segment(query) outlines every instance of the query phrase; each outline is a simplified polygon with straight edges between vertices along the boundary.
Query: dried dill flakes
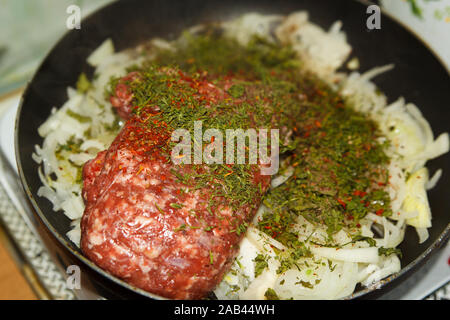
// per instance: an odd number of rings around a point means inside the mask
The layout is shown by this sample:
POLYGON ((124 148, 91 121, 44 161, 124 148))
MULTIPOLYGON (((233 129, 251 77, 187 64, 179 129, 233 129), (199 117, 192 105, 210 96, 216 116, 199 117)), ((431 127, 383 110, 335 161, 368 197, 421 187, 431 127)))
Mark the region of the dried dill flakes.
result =
POLYGON ((360 220, 369 212, 375 212, 384 216, 391 216, 389 195, 385 190, 388 180, 387 164, 389 160, 385 152, 390 142, 378 143, 380 133, 376 123, 352 108, 341 96, 319 80, 305 75, 295 80, 304 91, 304 103, 299 105, 301 117, 299 117, 295 129, 295 148, 291 151, 281 169, 288 167, 294 167, 294 173, 285 183, 269 191, 264 197, 264 204, 273 211, 265 215, 259 226, 261 230, 284 244, 282 235, 290 230, 289 226, 300 215, 313 224, 326 226, 329 238, 344 228, 357 228, 360 220), (288 224, 278 222, 288 220, 288 224))
POLYGON ((313 255, 308 248, 301 242, 297 240, 295 244, 291 244, 286 251, 282 252, 280 251, 276 251, 277 255, 277 259, 281 262, 276 272, 277 274, 281 274, 290 269, 295 268, 300 271, 301 269, 298 263, 298 260, 303 257, 310 257, 313 255))
POLYGON ((170 203, 170 207, 174 208, 175 209, 179 209, 183 208, 183 205, 178 203, 170 203))
POLYGON ((154 204, 157 209, 161 214, 165 215, 165 212, 159 207, 157 203, 154 203, 154 204))
POLYGON ((329 269, 332 273, 334 271, 337 265, 338 264, 333 265, 331 260, 327 259, 329 260, 327 260, 329 269))
MULTIPOLYGON (((360 235, 355 235, 357 236, 352 237, 352 241, 349 243, 353 243, 359 241, 363 241, 367 242, 370 246, 371 247, 372 247, 376 246, 376 242, 373 238, 369 237, 365 237, 360 235)), ((343 246, 346 245, 345 243, 343 246)), ((347 244, 349 244, 348 242, 347 244)))
POLYGON ((295 283, 296 285, 300 285, 304 287, 310 289, 312 289, 316 286, 314 285, 318 285, 321 281, 320 279, 316 279, 313 285, 311 282, 307 281, 300 280, 295 283))
POLYGON ((244 86, 240 85, 234 85, 230 87, 230 88, 227 92, 234 98, 238 98, 242 96, 244 94, 245 90, 244 86))
MULTIPOLYGON (((262 199, 268 209, 256 227, 287 247, 287 251, 276 253, 280 264, 278 274, 292 268, 300 269, 298 260, 312 255, 292 228, 300 215, 314 225, 325 225, 328 235, 328 242, 332 245, 333 235, 346 228, 359 228, 359 222, 369 211, 384 216, 391 216, 389 195, 385 190, 389 175, 387 168, 389 159, 385 152, 390 142, 379 143, 380 132, 376 123, 353 109, 352 105, 323 81, 302 69, 295 52, 289 47, 280 47, 257 37, 253 38, 247 46, 241 46, 234 40, 206 32, 201 35, 184 34, 183 41, 175 43, 176 51, 157 50, 155 60, 135 69, 141 74, 140 80, 129 83, 134 99, 135 113, 139 114, 149 106, 157 105, 160 111, 151 117, 146 126, 158 128, 163 124, 169 130, 183 128, 190 132, 193 145, 199 144, 194 137, 193 130, 195 121, 202 121, 204 130, 214 127, 218 130, 260 128, 293 128, 288 132, 280 132, 279 148, 285 159, 279 172, 293 167, 293 174, 285 183, 268 191, 262 199), (209 104, 199 98, 197 84, 205 81, 219 87, 231 79, 226 99, 209 104), (160 72, 170 70, 174 72, 160 72)), ((231 203, 232 211, 246 204, 250 204, 263 193, 262 184, 254 185, 251 172, 255 168, 248 164, 236 165, 210 164, 207 172, 198 169, 202 166, 193 165, 193 172, 183 175, 175 170, 171 171, 178 181, 189 185, 192 190, 207 188, 215 190, 206 209, 213 216, 214 199, 222 197, 231 203)), ((259 275, 268 266, 263 255, 255 257, 255 276, 259 275)), ((244 233, 248 226, 244 223, 232 221, 237 235, 244 233)), ((351 242, 365 241, 374 246, 374 240, 356 235, 351 242)), ((118 79, 112 79, 109 84, 112 89, 118 79)), ((168 144, 165 150, 169 153, 174 144, 168 144)), ((172 208, 179 209, 179 204, 170 204, 172 208)), ((204 231, 211 231, 213 227, 209 226, 204 231)), ((336 268, 329 262, 330 269, 336 268)))
POLYGON ((186 224, 183 224, 178 227, 179 228, 174 229, 174 233, 175 232, 186 230, 186 224))
POLYGON ((187 184, 188 180, 189 180, 189 176, 187 175, 183 175, 176 171, 175 169, 171 168, 170 171, 174 176, 175 174, 175 176, 179 182, 187 184))
MULTIPOLYGON (((204 130, 214 128, 223 131, 227 129, 272 128, 277 117, 276 124, 290 126, 291 119, 284 114, 291 116, 289 109, 280 114, 280 105, 286 105, 291 110, 296 110, 298 98, 295 92, 295 86, 284 78, 283 72, 291 72, 298 68, 298 60, 294 51, 288 47, 281 48, 277 45, 256 37, 246 46, 239 45, 235 40, 207 33, 201 35, 183 34, 183 41, 175 43, 176 48, 175 52, 157 49, 155 60, 147 63, 140 67, 135 67, 127 71, 138 71, 141 77, 138 81, 130 81, 129 85, 134 97, 133 105, 137 107, 132 111, 139 115, 146 106, 157 105, 160 110, 159 114, 151 117, 147 124, 156 128, 163 124, 169 131, 181 128, 188 130, 195 146, 193 131, 195 121, 202 121, 204 130), (199 98, 196 85, 206 80, 220 87, 220 82, 229 81, 230 72, 236 74, 232 78, 232 85, 227 91, 229 97, 211 104, 199 98), (171 69, 175 72, 163 72, 171 69)), ((223 197, 230 201, 233 209, 249 204, 262 195, 261 185, 255 186, 252 179, 256 165, 236 164, 229 167, 212 164, 208 173, 194 174, 188 179, 176 175, 181 182, 194 184, 192 189, 215 188, 222 191, 215 197, 223 197)), ((114 94, 114 88, 121 78, 112 78, 109 83, 107 94, 114 94)), ((280 150, 292 150, 291 142, 281 137, 280 150)), ((245 226, 238 226, 236 231, 238 235, 245 232, 245 226)), ((174 144, 169 144, 165 150, 169 153, 174 144)), ((249 156, 247 151, 245 155, 247 164, 249 156)))
POLYGON ((400 249, 396 248, 387 248, 381 247, 378 249, 378 253, 381 257, 381 255, 388 256, 392 254, 396 254, 397 255, 401 258, 402 257, 402 253, 400 249))
POLYGON ((240 258, 236 258, 235 262, 236 262, 240 269, 243 269, 244 268, 239 259, 240 258))
POLYGON ((236 285, 231 285, 230 288, 229 293, 235 293, 239 291, 240 290, 240 286, 236 285))
POLYGON ((258 254, 253 260, 255 264, 255 269, 254 274, 255 272, 255 278, 262 274, 263 271, 268 267, 268 263, 267 261, 268 257, 261 254, 258 254))
POLYGON ((76 185, 77 184, 82 184, 83 182, 83 170, 82 166, 78 166, 77 168, 77 172, 75 180, 76 185))
POLYGON ((410 5, 412 13, 416 16, 420 18, 423 18, 422 12, 422 8, 418 5, 416 0, 407 0, 407 1, 410 5))
POLYGON ((82 140, 74 138, 76 136, 71 136, 65 144, 58 144, 54 153, 56 158, 60 161, 67 161, 72 167, 76 169, 75 177, 73 177, 75 184, 82 184, 83 180, 83 165, 78 165, 73 162, 69 159, 69 154, 77 154, 82 152, 81 148, 82 140))
POLYGON ((237 40, 216 35, 211 31, 201 35, 193 35, 186 32, 180 42, 176 44, 178 50, 174 51, 168 50, 162 52, 157 58, 157 62, 163 65, 178 65, 183 70, 189 72, 194 72, 198 70, 206 70, 211 73, 216 74, 243 73, 251 78, 257 77, 264 80, 271 75, 272 71, 295 69, 299 67, 299 62, 295 52, 289 46, 282 47, 265 39, 256 36, 251 39, 247 46, 240 45, 237 40))
POLYGON ((76 120, 81 123, 85 123, 93 121, 92 120, 90 117, 81 115, 75 112, 70 109, 69 109, 66 111, 67 115, 68 115, 76 120))
POLYGON ((121 128, 122 128, 123 124, 123 120, 116 115, 116 117, 112 124, 104 124, 104 128, 108 131, 112 133, 118 133, 121 128))
POLYGON ((55 151, 55 154, 58 159, 61 159, 61 154, 63 151, 67 151, 71 153, 79 153, 81 152, 81 148, 82 141, 78 139, 75 139, 75 136, 71 136, 67 142, 67 143, 63 145, 59 144, 55 151))

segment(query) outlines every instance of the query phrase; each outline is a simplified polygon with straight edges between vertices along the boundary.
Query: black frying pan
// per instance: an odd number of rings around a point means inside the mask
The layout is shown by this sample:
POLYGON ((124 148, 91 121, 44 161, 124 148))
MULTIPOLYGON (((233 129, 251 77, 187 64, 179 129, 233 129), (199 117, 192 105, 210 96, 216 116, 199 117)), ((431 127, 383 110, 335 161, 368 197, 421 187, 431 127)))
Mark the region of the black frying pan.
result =
MULTIPOLYGON (((450 108, 450 80, 448 71, 444 68, 437 57, 417 38, 398 23, 383 13, 381 21, 381 29, 370 31, 366 29, 367 3, 348 0, 294 0, 290 1, 250 0, 236 2, 215 0, 201 1, 142 1, 132 0, 116 2, 100 10, 82 21, 81 29, 68 32, 56 45, 45 59, 24 93, 22 103, 18 111, 16 127, 16 150, 19 173, 30 202, 42 227, 41 232, 46 233, 50 241, 48 245, 57 258, 65 265, 76 264, 82 268, 82 280, 88 280, 91 291, 109 298, 119 298, 158 297, 133 287, 101 270, 85 258, 66 236, 66 232, 70 230, 70 221, 64 214, 54 212, 49 200, 37 196, 37 191, 41 185, 38 175, 38 165, 30 158, 35 145, 43 143, 36 130, 49 115, 52 107, 62 105, 67 99, 66 86, 73 86, 81 72, 92 74, 93 70, 86 64, 86 57, 107 38, 112 38, 117 50, 133 47, 141 42, 153 37, 174 38, 185 28, 201 23, 226 20, 250 11, 286 14, 296 10, 309 10, 311 20, 324 28, 329 28, 334 21, 341 20, 349 42, 353 47, 352 56, 359 57, 361 71, 391 63, 395 63, 395 69, 376 78, 375 82, 391 101, 403 95, 407 101, 416 103, 430 123, 436 136, 445 131, 449 131, 450 108)), ((381 294, 407 277, 447 240, 450 228, 449 220, 450 206, 450 155, 448 154, 428 163, 431 173, 441 167, 444 173, 437 187, 428 193, 433 215, 433 226, 430 230, 430 238, 419 246, 417 236, 412 228, 408 228, 404 241, 400 247, 403 253, 402 271, 382 281, 380 290, 359 288, 351 298, 357 297, 372 298, 381 294)))

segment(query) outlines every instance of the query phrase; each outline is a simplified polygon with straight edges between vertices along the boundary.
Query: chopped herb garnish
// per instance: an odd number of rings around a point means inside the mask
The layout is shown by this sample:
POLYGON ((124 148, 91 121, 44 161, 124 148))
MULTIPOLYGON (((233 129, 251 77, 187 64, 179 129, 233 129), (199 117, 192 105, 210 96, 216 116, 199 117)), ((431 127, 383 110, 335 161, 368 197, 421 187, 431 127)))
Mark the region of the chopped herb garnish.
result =
POLYGON ((244 86, 240 85, 233 85, 228 91, 229 94, 234 98, 238 98, 242 96, 244 94, 245 90, 244 86))
POLYGON ((92 120, 90 117, 81 115, 75 112, 70 109, 69 108, 66 112, 69 116, 75 119, 81 123, 85 123, 93 121, 92 120))
POLYGON ((183 224, 179 226, 179 227, 173 230, 176 232, 186 230, 186 224, 183 224))
POLYGON ((170 203, 170 206, 175 209, 179 209, 183 208, 183 205, 178 203, 170 203))
MULTIPOLYGON (((389 177, 387 166, 389 159, 385 151, 390 141, 380 143, 381 134, 377 123, 353 108, 352 103, 323 81, 303 68, 295 51, 289 45, 283 47, 255 36, 246 46, 206 29, 201 35, 185 34, 181 40, 173 42, 175 50, 154 49, 156 58, 132 70, 139 72, 139 80, 127 83, 133 96, 133 111, 136 115, 145 114, 149 106, 158 106, 158 113, 148 118, 142 125, 158 130, 163 126, 169 132, 181 128, 190 132, 192 146, 200 145, 193 133, 195 121, 202 121, 203 130, 211 128, 219 130, 261 128, 272 129, 287 128, 291 130, 280 130, 279 148, 284 160, 279 173, 292 169, 292 175, 281 185, 266 192, 261 183, 255 183, 252 172, 259 169, 257 165, 245 164, 210 164, 206 171, 204 165, 192 165, 184 170, 171 170, 173 176, 190 190, 209 190, 206 208, 209 218, 220 215, 219 207, 224 204, 231 207, 233 219, 221 215, 218 219, 227 219, 238 237, 247 231, 248 223, 236 218, 239 210, 262 199, 267 208, 257 225, 258 229, 283 244, 287 250, 275 249, 280 265, 276 273, 282 273, 292 268, 299 270, 305 265, 309 267, 304 258, 313 256, 305 244, 321 240, 333 247, 333 236, 341 230, 358 230, 362 219, 370 212, 387 217, 392 214, 389 195, 386 190, 389 177), (304 242, 299 240, 299 231, 293 228, 300 216, 314 225, 326 227, 328 239, 315 239, 313 231, 304 242), (208 101, 208 96, 202 96, 200 83, 213 83, 226 98, 208 101)), ((259 276, 268 265, 267 258, 260 254, 255 259, 255 277, 259 276)), ((175 144, 168 140, 160 149, 170 161, 170 151, 175 144)), ((351 242, 365 241, 374 246, 375 240, 355 234, 351 242)), ((107 94, 111 95, 120 78, 111 78, 107 94)), ((202 222, 203 230, 210 231, 215 227, 202 222)), ((183 204, 171 203, 170 208, 181 209, 183 204)), ((275 290, 269 288, 265 295, 276 296, 275 290)), ((328 261, 330 271, 337 266, 328 261)), ((389 250, 380 250, 380 254, 388 254, 389 250)), ((185 194, 181 187, 178 194, 185 194)), ((210 263, 214 262, 210 251, 210 263)), ((303 286, 314 286, 305 282, 303 286)))
POLYGON ((333 265, 331 260, 327 260, 328 262, 328 266, 331 272, 333 272, 335 269, 337 265, 335 265, 337 264, 333 265))
POLYGON ((349 243, 353 243, 359 241, 365 241, 372 247, 376 246, 376 242, 373 238, 369 237, 365 237, 360 235, 355 235, 357 236, 352 237, 352 241, 349 243))
POLYGON ((159 204, 155 203, 155 206, 160 213, 164 215, 166 213, 157 205, 159 204))
POLYGON ((270 288, 268 288, 265 293, 264 295, 267 300, 280 300, 277 294, 274 289, 270 288))
POLYGON ((399 256, 400 257, 402 257, 402 254, 400 249, 396 248, 388 248, 380 247, 378 250, 378 254, 381 255, 388 256, 392 254, 395 254, 399 256))
POLYGON ((294 284, 299 284, 306 288, 312 289, 313 287, 314 289, 314 285, 309 282, 300 280, 301 281, 299 281, 294 284))
POLYGON ((81 73, 77 81, 76 86, 78 92, 83 93, 87 92, 91 87, 92 85, 90 81, 88 79, 85 73, 81 73))

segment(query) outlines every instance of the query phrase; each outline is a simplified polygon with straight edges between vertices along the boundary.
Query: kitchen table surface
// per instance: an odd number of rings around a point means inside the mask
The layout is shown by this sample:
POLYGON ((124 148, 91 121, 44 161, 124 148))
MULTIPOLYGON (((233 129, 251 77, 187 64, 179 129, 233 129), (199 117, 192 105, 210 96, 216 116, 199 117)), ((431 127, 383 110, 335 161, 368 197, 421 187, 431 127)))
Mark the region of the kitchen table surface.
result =
POLYGON ((21 270, 13 258, 13 252, 10 251, 10 246, 11 244, 1 229, 0 231, 0 300, 35 300, 37 298, 31 287, 24 276, 23 272, 27 272, 26 268, 21 270))

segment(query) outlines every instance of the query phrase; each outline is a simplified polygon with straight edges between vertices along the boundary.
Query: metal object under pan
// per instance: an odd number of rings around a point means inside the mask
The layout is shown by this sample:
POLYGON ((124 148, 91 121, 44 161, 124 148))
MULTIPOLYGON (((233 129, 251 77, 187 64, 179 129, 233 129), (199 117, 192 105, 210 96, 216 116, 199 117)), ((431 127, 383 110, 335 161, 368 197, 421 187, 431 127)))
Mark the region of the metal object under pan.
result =
MULTIPOLYGON (((184 29, 197 24, 225 20, 250 12, 287 14, 299 10, 308 10, 311 20, 327 30, 335 20, 341 20, 349 42, 353 48, 352 55, 360 59, 360 70, 364 71, 373 67, 394 63, 395 69, 376 78, 375 82, 391 101, 403 95, 406 100, 417 104, 432 127, 436 135, 449 129, 450 109, 446 106, 450 100, 450 80, 448 71, 444 68, 437 57, 417 38, 389 16, 382 14, 382 29, 369 31, 365 24, 367 3, 349 0, 341 1, 326 0, 314 1, 301 0, 283 1, 260 0, 232 1, 142 1, 132 0, 116 2, 103 8, 82 21, 81 29, 68 32, 56 45, 45 59, 27 88, 18 111, 16 126, 16 151, 19 174, 30 203, 41 225, 40 231, 49 239, 47 244, 66 265, 76 264, 82 268, 82 279, 88 282, 81 285, 90 286, 92 291, 107 298, 162 298, 132 286, 100 269, 82 255, 79 249, 71 243, 65 233, 70 230, 70 220, 63 214, 53 212, 51 203, 46 199, 37 196, 37 191, 41 185, 38 175, 38 165, 31 157, 35 145, 43 142, 36 129, 49 117, 52 106, 61 106, 67 99, 66 88, 74 85, 81 71, 91 75, 93 70, 86 62, 86 57, 107 38, 112 38, 117 50, 133 47, 141 42, 154 37, 174 38, 184 29)), ((353 295, 347 298, 374 298, 400 283, 421 265, 447 240, 450 228, 448 214, 450 210, 450 155, 448 154, 427 163, 432 173, 441 167, 444 172, 438 185, 428 193, 433 216, 433 226, 429 231, 431 236, 425 243, 418 245, 417 236, 412 228, 408 228, 404 241, 400 247, 403 253, 402 271, 378 283, 378 289, 358 287, 353 295)))

